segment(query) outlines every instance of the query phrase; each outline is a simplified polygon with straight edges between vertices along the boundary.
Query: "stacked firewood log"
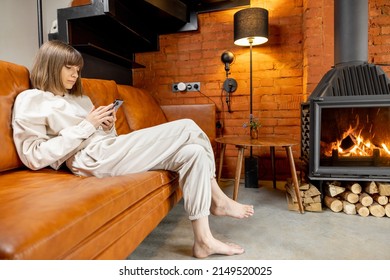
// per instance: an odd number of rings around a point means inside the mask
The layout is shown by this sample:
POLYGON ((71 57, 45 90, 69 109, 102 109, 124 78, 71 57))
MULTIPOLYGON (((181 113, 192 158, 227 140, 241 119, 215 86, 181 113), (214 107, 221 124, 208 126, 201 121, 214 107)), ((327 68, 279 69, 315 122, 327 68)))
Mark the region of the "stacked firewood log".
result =
MULTIPOLYGON (((304 182, 300 182, 299 185, 300 194, 304 210, 309 211, 318 212, 322 212, 321 194, 319 190, 313 185, 309 183, 304 182)), ((287 199, 288 209, 294 211, 299 211, 299 207, 297 198, 294 189, 292 180, 288 179, 285 186, 286 190, 286 195, 287 199)))
POLYGON ((336 181, 331 182, 327 182, 324 188, 325 194, 324 199, 324 203, 328 208, 334 212, 343 212, 352 215, 357 214, 364 217, 371 215, 377 217, 383 217, 385 216, 390 217, 390 205, 389 201, 390 195, 390 183, 379 182, 347 183, 343 183, 336 181))

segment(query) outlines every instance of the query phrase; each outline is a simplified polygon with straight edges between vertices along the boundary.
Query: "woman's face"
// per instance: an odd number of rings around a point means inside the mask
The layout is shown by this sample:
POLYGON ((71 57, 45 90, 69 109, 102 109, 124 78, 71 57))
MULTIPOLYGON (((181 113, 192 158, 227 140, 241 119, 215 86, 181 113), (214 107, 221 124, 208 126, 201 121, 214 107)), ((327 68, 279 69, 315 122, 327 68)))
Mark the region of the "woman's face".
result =
POLYGON ((62 83, 67 90, 73 89, 72 88, 76 82, 79 75, 80 68, 78 66, 66 65, 62 67, 61 72, 61 79, 62 83))

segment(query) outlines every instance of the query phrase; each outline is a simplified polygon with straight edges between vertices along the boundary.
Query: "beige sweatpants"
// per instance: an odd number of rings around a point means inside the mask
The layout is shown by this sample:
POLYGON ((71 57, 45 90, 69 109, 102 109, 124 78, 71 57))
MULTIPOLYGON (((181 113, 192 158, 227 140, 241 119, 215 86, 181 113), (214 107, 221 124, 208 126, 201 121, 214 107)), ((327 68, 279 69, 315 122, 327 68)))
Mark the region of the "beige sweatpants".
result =
POLYGON ((207 135, 192 120, 183 119, 136 131, 128 134, 107 138, 90 144, 74 156, 67 164, 75 174, 86 176, 106 177, 141 172, 149 170, 162 169, 176 171, 179 175, 179 183, 183 192, 184 206, 191 220, 198 219, 210 214, 211 196, 211 180, 215 175, 215 163, 213 150, 207 135))

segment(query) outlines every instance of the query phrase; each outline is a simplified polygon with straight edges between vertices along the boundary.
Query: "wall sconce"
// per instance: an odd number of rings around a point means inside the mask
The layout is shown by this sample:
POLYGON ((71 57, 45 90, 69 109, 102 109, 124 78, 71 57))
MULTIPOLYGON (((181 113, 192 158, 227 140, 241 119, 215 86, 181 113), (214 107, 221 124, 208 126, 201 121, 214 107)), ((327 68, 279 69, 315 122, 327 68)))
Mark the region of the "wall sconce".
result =
POLYGON ((226 80, 224 81, 223 88, 226 92, 226 101, 228 108, 228 112, 231 113, 230 104, 230 94, 236 91, 237 87, 237 83, 235 79, 231 78, 229 78, 230 72, 230 65, 234 63, 235 57, 233 53, 229 51, 226 51, 222 53, 221 57, 221 61, 224 63, 225 67, 226 76, 226 80))

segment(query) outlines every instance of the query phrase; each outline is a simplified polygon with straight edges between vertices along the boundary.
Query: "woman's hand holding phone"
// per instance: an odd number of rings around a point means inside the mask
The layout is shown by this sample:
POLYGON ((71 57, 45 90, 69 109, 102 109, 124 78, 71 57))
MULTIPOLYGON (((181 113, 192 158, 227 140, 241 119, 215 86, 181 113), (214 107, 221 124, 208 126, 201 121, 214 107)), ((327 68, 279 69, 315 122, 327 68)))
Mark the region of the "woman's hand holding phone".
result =
POLYGON ((93 107, 89 114, 87 115, 86 119, 93 124, 96 129, 100 126, 101 126, 103 130, 107 131, 111 130, 111 129, 115 123, 116 119, 116 112, 121 105, 123 104, 123 100, 116 99, 113 103, 106 106, 101 106, 97 108, 93 107))
POLYGON ((113 108, 115 111, 116 112, 123 103, 124 101, 120 99, 115 99, 113 103, 113 108))
POLYGON ((107 131, 111 130, 115 123, 116 119, 116 112, 123 103, 123 100, 117 99, 112 103, 112 106, 110 110, 111 111, 110 116, 113 118, 109 119, 108 119, 102 122, 101 127, 102 125, 103 130, 107 131))

